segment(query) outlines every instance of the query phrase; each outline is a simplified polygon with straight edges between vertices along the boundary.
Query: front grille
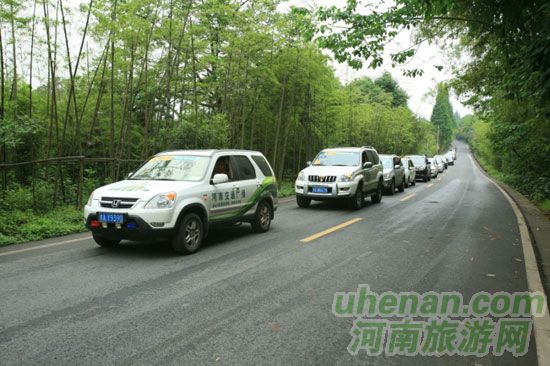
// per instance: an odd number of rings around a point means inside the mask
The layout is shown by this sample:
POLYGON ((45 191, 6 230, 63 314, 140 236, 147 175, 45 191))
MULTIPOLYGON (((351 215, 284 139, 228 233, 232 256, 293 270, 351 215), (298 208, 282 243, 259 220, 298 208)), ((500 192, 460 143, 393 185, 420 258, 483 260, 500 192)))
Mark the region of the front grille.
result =
POLYGON ((100 201, 101 208, 102 207, 109 208, 113 208, 128 209, 133 207, 138 200, 138 198, 129 198, 107 197, 102 197, 100 201))
POLYGON ((335 176, 324 176, 314 175, 310 175, 309 174, 308 179, 310 182, 315 182, 328 183, 335 182, 337 177, 335 176))

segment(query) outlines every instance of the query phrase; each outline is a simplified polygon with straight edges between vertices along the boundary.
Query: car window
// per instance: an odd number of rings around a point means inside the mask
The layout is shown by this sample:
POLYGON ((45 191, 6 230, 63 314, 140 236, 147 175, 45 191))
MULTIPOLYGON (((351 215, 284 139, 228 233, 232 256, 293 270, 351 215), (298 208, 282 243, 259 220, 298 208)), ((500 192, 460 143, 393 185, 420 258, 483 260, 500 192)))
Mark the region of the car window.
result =
POLYGON ((268 162, 267 161, 263 156, 257 155, 253 155, 252 158, 259 168, 264 176, 269 177, 269 176, 273 176, 273 173, 268 162))
POLYGON ((211 158, 203 156, 183 155, 175 155, 171 156, 165 155, 160 155, 152 158, 135 172, 129 179, 134 180, 156 180, 179 181, 200 181, 207 173, 211 158))
POLYGON ((364 151, 362 153, 362 164, 363 164, 369 161, 369 159, 367 155, 367 153, 368 152, 364 151))
POLYGON ((375 154, 371 151, 368 150, 364 153, 366 153, 368 161, 372 162, 374 164, 372 165, 377 164, 377 160, 375 154))
POLYGON ((238 175, 237 176, 237 180, 244 180, 255 179, 256 175, 255 170, 247 156, 233 156, 234 161, 237 168, 238 175))
POLYGON ((211 178, 213 178, 215 174, 227 174, 229 181, 233 181, 237 180, 236 169, 234 164, 230 156, 223 156, 218 158, 214 166, 214 169, 212 173, 211 178))

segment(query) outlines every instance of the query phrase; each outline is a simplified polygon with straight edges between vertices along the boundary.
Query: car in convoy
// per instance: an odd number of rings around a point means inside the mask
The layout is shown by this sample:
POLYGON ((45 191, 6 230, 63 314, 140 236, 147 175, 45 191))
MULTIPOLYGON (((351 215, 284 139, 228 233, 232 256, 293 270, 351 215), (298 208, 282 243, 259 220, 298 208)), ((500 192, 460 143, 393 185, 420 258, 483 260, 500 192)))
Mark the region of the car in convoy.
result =
POLYGON ((403 167, 404 167, 405 179, 405 186, 408 187, 416 185, 416 174, 415 165, 414 165, 412 160, 406 157, 405 157, 401 159, 403 167))
POLYGON ((300 171, 295 182, 296 199, 298 206, 304 208, 309 206, 312 200, 318 201, 337 200, 347 200, 355 210, 364 206, 364 197, 369 194, 374 203, 378 203, 382 200, 383 178, 383 170, 378 154, 374 148, 365 145, 365 147, 333 148, 325 149, 318 153, 314 160, 308 163, 308 167, 300 171))
POLYGON ((453 160, 456 160, 457 156, 456 149, 457 148, 453 146, 450 150, 450 151, 452 154, 453 160))
POLYGON ((431 178, 437 178, 437 177, 439 173, 439 167, 437 163, 434 159, 435 158, 428 158, 428 159, 430 163, 431 178))
POLYGON ((84 208, 84 217, 87 228, 91 230, 95 242, 102 247, 116 246, 123 239, 136 240, 169 239, 175 251, 182 254, 194 253, 199 249, 212 224, 250 222, 254 232, 265 232, 269 230, 278 203, 277 184, 273 171, 265 157, 260 152, 243 150, 177 150, 157 154, 124 180, 98 188, 93 192, 84 208))
POLYGON ((425 155, 408 155, 403 158, 410 159, 414 165, 415 171, 415 178, 423 180, 425 183, 431 179, 431 165, 428 159, 425 155))
POLYGON ((382 162, 383 167, 384 187, 387 194, 392 195, 395 193, 396 186, 400 192, 403 192, 405 188, 405 175, 404 168, 401 162, 401 158, 396 155, 391 155, 386 154, 380 155, 380 159, 382 162))
POLYGON ((446 168, 445 164, 446 164, 442 156, 440 155, 434 155, 433 160, 434 161, 435 161, 439 173, 443 173, 446 168))
POLYGON ((447 164, 451 166, 454 166, 454 162, 453 153, 450 151, 443 156, 446 158, 447 162, 447 164))

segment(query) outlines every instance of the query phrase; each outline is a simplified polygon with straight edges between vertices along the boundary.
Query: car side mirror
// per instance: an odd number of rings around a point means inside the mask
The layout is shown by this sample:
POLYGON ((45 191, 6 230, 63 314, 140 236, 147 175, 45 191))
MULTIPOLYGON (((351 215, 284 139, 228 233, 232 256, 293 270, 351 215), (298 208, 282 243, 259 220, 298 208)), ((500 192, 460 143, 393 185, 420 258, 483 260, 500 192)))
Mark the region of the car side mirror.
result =
POLYGON ((212 184, 215 184, 213 185, 224 183, 229 181, 229 178, 227 174, 215 174, 213 178, 212 179, 212 184))
POLYGON ((369 169, 373 167, 373 163, 371 162, 366 162, 363 164, 363 168, 369 169))
POLYGON ((396 169, 398 169, 402 166, 400 164, 396 164, 394 167, 396 169))
POLYGON ((306 164, 308 166, 310 166, 312 162, 311 161, 307 161, 306 164))
POLYGON ((127 179, 132 178, 130 177, 134 174, 133 170, 132 172, 129 172, 126 178, 127 179))

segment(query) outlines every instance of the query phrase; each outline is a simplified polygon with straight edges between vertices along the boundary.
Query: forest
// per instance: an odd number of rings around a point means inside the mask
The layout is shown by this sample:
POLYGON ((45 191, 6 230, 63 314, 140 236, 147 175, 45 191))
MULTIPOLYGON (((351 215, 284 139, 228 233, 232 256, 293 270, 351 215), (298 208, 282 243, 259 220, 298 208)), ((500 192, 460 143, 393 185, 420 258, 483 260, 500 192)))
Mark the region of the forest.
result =
POLYGON ((320 148, 331 146, 373 145, 381 152, 432 154, 436 151, 437 129, 428 121, 414 115, 407 105, 408 97, 388 72, 375 79, 361 78, 344 85, 336 77, 328 55, 310 37, 314 16, 302 11, 278 12, 279 1, 267 0, 244 1, 226 0, 90 0, 77 4, 65 0, 5 0, 0 5, 0 153, 2 188, 0 243, 27 240, 73 231, 82 226, 78 211, 90 192, 99 185, 120 179, 151 155, 167 149, 240 148, 259 150, 267 156, 281 182, 290 180, 320 148), (74 157, 70 160, 54 160, 59 157, 74 157), (15 165, 40 160, 36 164, 15 165))
POLYGON ((485 168, 545 208, 550 200, 549 152, 550 48, 548 41, 550 4, 538 0, 504 1, 397 0, 379 10, 374 3, 350 0, 337 7, 295 8, 279 12, 280 0, 5 0, 0 3, 0 244, 37 239, 82 229, 80 208, 94 187, 120 179, 153 154, 167 149, 236 148, 259 150, 267 156, 283 188, 318 150, 326 146, 373 145, 380 152, 433 154, 446 149, 455 137, 467 140, 485 168), (411 112, 407 95, 389 71, 374 79, 364 77, 343 83, 332 68, 331 58, 352 68, 378 68, 383 64, 385 46, 404 30, 414 29, 415 45, 389 55, 392 65, 406 65, 415 55, 417 44, 435 42, 457 57, 453 65, 426 65, 424 69, 406 69, 403 73, 413 78, 434 67, 452 69, 455 78, 436 87, 435 105, 429 121, 411 112), (475 115, 459 118, 448 103, 451 92, 475 110, 475 115))

